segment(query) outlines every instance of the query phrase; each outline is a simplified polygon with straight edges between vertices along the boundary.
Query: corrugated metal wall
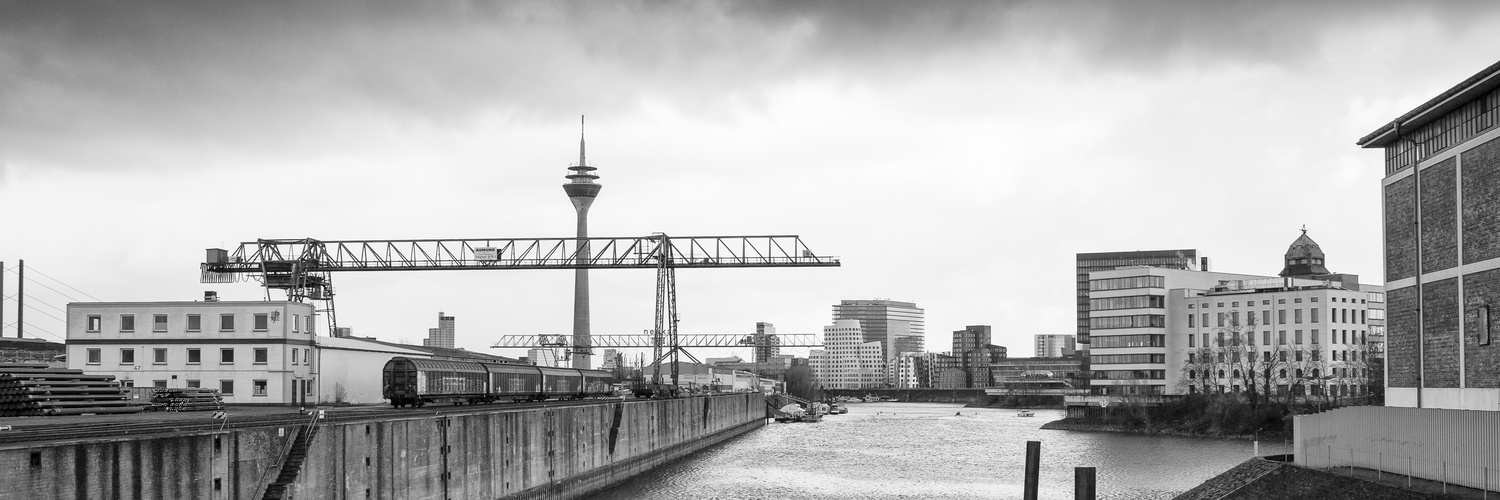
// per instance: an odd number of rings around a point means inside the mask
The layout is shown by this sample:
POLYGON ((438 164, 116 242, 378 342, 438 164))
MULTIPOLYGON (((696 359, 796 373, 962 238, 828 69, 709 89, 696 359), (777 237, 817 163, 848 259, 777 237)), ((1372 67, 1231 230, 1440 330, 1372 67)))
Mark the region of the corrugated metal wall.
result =
POLYGON ((1494 491, 1500 490, 1500 412, 1386 407, 1347 407, 1317 414, 1299 415, 1294 418, 1294 451, 1296 464, 1315 468, 1352 467, 1377 470, 1494 491))

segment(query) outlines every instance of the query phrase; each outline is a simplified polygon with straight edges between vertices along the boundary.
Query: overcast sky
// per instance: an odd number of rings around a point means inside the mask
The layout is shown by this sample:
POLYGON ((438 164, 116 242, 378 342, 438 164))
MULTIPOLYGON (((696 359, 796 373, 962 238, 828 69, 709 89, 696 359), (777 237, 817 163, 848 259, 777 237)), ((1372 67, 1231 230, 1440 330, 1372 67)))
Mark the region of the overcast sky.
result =
MULTIPOLYGON (((948 351, 953 330, 985 323, 1013 356, 1030 356, 1032 334, 1075 332, 1074 261, 1076 252, 1195 248, 1225 272, 1274 275, 1302 224, 1328 255, 1329 268, 1381 284, 1380 152, 1356 148, 1355 140, 1500 58, 1500 10, 1488 3, 1272 2, 858 2, 399 2, 2 2, 0 12, 0 255, 8 269, 24 258, 33 277, 76 299, 114 301, 194 300, 213 289, 228 301, 263 298, 256 284, 198 284, 204 249, 262 238, 374 239, 572 236, 574 213, 561 187, 577 152, 579 115, 588 115, 588 153, 603 186, 589 218, 595 236, 798 234, 815 253, 842 257, 842 268, 684 270, 677 275, 682 333, 739 333, 765 320, 784 333, 819 333, 840 299, 891 298, 924 307, 929 351, 948 351)), ((487 348, 501 335, 571 332, 571 270, 336 274, 338 318, 358 335, 420 343, 440 310, 457 317, 458 346, 503 354, 487 348)), ((593 271, 593 332, 637 333, 652 327, 655 275, 650 271, 593 271)), ((27 281, 27 331, 60 340, 67 297, 27 281)), ((5 323, 15 322, 14 299, 5 301, 5 323)), ((4 294, 15 295, 16 275, 10 272, 4 294)))

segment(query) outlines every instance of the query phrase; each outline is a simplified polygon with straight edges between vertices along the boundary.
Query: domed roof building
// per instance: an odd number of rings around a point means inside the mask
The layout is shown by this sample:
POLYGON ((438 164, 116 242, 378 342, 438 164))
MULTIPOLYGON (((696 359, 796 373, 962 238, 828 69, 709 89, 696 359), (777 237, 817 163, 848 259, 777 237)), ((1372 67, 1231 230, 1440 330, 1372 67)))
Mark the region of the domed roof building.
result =
POLYGON ((1286 277, 1311 278, 1315 276, 1332 274, 1324 265, 1325 255, 1317 243, 1307 236, 1307 231, 1304 227, 1300 236, 1289 246, 1284 258, 1285 265, 1279 276, 1286 277))

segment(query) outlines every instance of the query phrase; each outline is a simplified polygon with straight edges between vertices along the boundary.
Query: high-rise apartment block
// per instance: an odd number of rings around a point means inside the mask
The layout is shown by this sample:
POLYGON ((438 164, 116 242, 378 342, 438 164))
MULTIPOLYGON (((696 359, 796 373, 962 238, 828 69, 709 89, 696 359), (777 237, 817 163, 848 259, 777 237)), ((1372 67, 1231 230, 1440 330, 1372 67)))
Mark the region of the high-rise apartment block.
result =
POLYGON ((444 314, 443 312, 439 312, 438 319, 439 327, 428 329, 428 337, 423 340, 423 346, 428 347, 455 348, 455 318, 444 314))
POLYGON ((1055 358, 1074 355, 1076 347, 1075 341, 1077 336, 1069 334, 1039 334, 1035 336, 1035 346, 1034 357, 1041 358, 1055 358))
POLYGON ((992 385, 990 373, 991 365, 1005 358, 1007 351, 1005 347, 991 344, 991 327, 986 325, 971 325, 962 330, 952 332, 953 356, 959 358, 961 367, 965 373, 965 387, 972 388, 988 387, 992 385))
POLYGON ((1500 410, 1500 342, 1495 337, 1495 316, 1500 316, 1500 125, 1500 63, 1495 64, 1358 140, 1359 146, 1384 150, 1385 174, 1383 181, 1385 287, 1388 301, 1386 405, 1392 406, 1451 409, 1500 410))
MULTIPOLYGON (((1076 257, 1077 301, 1077 333, 1076 344, 1078 349, 1085 351, 1089 350, 1090 338, 1089 316, 1090 296, 1089 273, 1131 266, 1146 266, 1170 269, 1189 270, 1199 270, 1197 250, 1189 249, 1180 250, 1161 250, 1089 253, 1079 253, 1076 257)), ((1201 269, 1207 271, 1206 265, 1201 269)))
POLYGON ((903 353, 916 353, 924 351, 925 345, 924 312, 913 303, 894 301, 886 299, 872 300, 844 300, 833 306, 833 320, 856 320, 861 328, 866 342, 879 342, 883 349, 884 359, 894 358, 903 353))

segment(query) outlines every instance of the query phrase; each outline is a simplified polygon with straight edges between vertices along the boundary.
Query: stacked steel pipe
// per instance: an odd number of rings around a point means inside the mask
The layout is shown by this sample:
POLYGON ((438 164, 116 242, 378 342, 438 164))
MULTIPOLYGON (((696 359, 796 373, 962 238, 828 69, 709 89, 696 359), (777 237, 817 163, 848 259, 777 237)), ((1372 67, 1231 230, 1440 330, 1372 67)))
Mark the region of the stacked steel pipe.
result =
POLYGON ((199 388, 168 388, 155 390, 150 402, 150 410, 155 411, 167 411, 176 412, 222 410, 224 408, 219 391, 215 389, 199 388))
POLYGON ((113 375, 88 375, 79 370, 49 368, 43 364, 0 364, 0 417, 124 413, 134 413, 142 411, 142 407, 130 401, 126 392, 115 380, 113 375))

